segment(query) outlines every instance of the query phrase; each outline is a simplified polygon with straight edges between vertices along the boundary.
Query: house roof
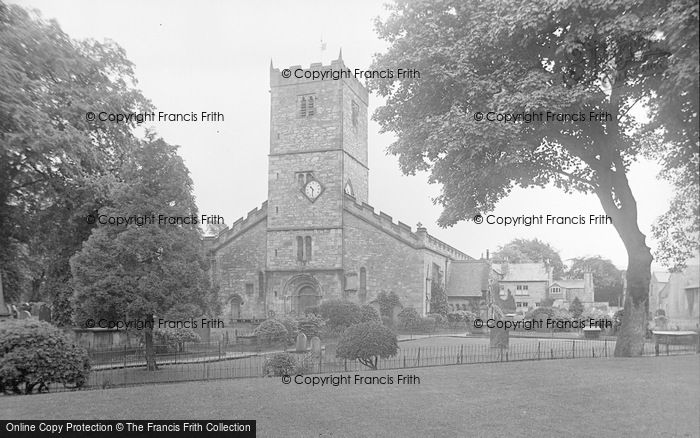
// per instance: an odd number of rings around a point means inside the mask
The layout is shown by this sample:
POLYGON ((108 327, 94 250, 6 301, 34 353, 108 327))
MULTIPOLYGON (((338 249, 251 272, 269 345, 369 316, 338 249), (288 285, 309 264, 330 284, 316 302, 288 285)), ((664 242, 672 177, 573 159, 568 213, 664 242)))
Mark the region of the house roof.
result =
POLYGON ((450 266, 449 276, 447 284, 446 293, 449 296, 482 297, 482 290, 488 290, 489 268, 489 263, 481 260, 466 261, 453 261, 450 266))
MULTIPOLYGON (((549 277, 544 263, 512 263, 507 265, 507 272, 504 272, 504 277, 502 281, 518 281, 522 282, 537 281, 548 281, 549 277)), ((503 268, 501 272, 505 271, 503 268)))
POLYGON ((582 279, 575 279, 571 280, 557 280, 553 282, 551 286, 553 286, 557 285, 563 288, 568 289, 583 289, 584 287, 584 280, 582 279))

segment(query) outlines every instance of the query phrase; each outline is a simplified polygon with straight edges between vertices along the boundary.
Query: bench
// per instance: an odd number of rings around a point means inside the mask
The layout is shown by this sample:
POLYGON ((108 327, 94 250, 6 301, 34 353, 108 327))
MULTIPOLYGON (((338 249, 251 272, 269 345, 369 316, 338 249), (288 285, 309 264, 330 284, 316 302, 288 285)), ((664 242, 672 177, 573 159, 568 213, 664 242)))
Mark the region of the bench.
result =
POLYGON ((602 330, 598 327, 584 327, 583 330, 584 338, 587 339, 598 339, 600 336, 602 330))
POLYGON ((655 354, 659 356, 659 344, 666 344, 666 354, 669 355, 669 345, 696 345, 696 351, 700 352, 700 337, 698 332, 692 331, 651 331, 654 337, 655 349, 655 354))

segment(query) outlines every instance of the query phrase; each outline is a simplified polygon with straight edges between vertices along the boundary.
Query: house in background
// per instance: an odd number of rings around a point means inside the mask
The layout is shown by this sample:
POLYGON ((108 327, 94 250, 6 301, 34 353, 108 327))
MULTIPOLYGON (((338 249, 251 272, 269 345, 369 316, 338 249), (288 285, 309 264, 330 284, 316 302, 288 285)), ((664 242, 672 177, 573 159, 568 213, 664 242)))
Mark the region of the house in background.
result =
POLYGON ((667 324, 669 328, 681 330, 700 329, 700 265, 690 265, 681 272, 668 273, 658 272, 653 273, 650 285, 650 311, 655 317, 661 309, 668 319, 667 324))
POLYGON ((448 300, 448 306, 450 311, 464 310, 476 311, 488 303, 488 294, 490 286, 499 282, 501 275, 493 267, 491 263, 488 259, 481 259, 477 260, 456 260, 451 263, 451 269, 449 278, 447 284, 446 293, 448 300))
POLYGON ((552 267, 544 263, 505 263, 500 265, 499 274, 502 277, 499 282, 499 295, 501 299, 507 298, 509 294, 513 296, 516 304, 516 312, 519 311, 525 312, 540 305, 541 302, 548 297, 548 291, 549 287, 552 283, 552 267))
POLYGON ((568 305, 576 298, 587 307, 593 306, 594 300, 594 286, 592 276, 592 272, 584 272, 584 279, 554 280, 549 287, 549 298, 554 300, 553 306, 558 307, 563 307, 568 308, 568 305))

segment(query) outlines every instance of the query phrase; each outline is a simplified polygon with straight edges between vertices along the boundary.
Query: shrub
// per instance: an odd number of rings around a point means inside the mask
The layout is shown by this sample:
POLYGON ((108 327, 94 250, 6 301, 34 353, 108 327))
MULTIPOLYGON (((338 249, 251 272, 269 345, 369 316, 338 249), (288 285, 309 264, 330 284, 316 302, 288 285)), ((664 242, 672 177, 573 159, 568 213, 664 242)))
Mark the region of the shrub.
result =
POLYGON ((310 306, 305 309, 305 315, 315 315, 320 316, 320 311, 319 306, 310 306))
POLYGON ((31 319, 29 320, 9 321, 0 325, 0 350, 3 354, 0 360, 0 391, 30 394, 35 388, 39 393, 42 389, 48 391, 48 386, 53 383, 61 383, 66 387, 78 388, 84 385, 90 370, 89 358, 86 350, 75 344, 60 330, 45 322, 31 319))
POLYGON ((421 317, 419 316, 416 322, 416 327, 415 327, 418 331, 425 332, 430 332, 434 331, 437 325, 437 322, 434 316, 430 315, 425 317, 421 317))
POLYGON ((193 330, 189 328, 168 328, 160 329, 161 328, 154 330, 155 339, 157 344, 167 346, 166 350, 175 351, 184 351, 184 342, 200 342, 201 340, 200 336, 193 330))
POLYGON ((569 311, 570 311, 573 318, 578 319, 582 315, 584 311, 584 307, 578 297, 575 297, 573 301, 571 303, 569 307, 569 311))
POLYGON ((296 374, 298 366, 297 362, 293 355, 286 353, 276 353, 266 360, 263 366, 263 376, 280 376, 296 374))
POLYGON ((442 285, 438 283, 433 283, 431 293, 431 298, 430 307, 431 313, 443 315, 446 315, 448 311, 448 301, 447 296, 442 285))
POLYGON ((397 316, 401 327, 408 329, 412 329, 416 328, 419 324, 419 319, 420 317, 417 311, 412 307, 407 307, 402 309, 397 316))
POLYGON ((298 333, 298 321, 290 317, 276 317, 275 319, 283 325, 287 331, 287 343, 293 343, 296 341, 296 337, 298 333))
POLYGON ((375 308, 369 305, 365 305, 360 308, 361 313, 360 314, 360 322, 373 322, 380 323, 381 321, 379 313, 375 308))
POLYGON ((432 313, 427 315, 429 317, 433 318, 435 323, 434 326, 436 328, 443 328, 447 326, 448 322, 448 321, 447 317, 441 314, 437 313, 432 313))
POLYGON ((260 324, 255 330, 254 333, 259 341, 264 343, 285 342, 288 337, 288 333, 284 325, 279 321, 275 319, 267 319, 260 324))
POLYGON ((359 306, 348 301, 336 300, 330 300, 323 303, 319 306, 320 315, 326 322, 326 323, 331 330, 336 330, 341 331, 352 325, 359 323, 361 319, 362 312, 359 306))
POLYGON ((388 358, 396 355, 398 351, 397 336, 389 329, 379 324, 371 322, 367 322, 354 325, 348 328, 343 334, 337 346, 336 353, 336 357, 352 360, 356 360, 373 370, 377 369, 378 358, 388 358))
POLYGON ((381 324, 387 327, 393 327, 393 321, 391 317, 387 316, 381 316, 381 324))
POLYGON ((298 331, 305 334, 309 340, 310 339, 317 336, 320 337, 321 333, 321 329, 324 325, 323 319, 319 316, 315 314, 307 314, 306 317, 302 318, 298 320, 298 331))
POLYGON ((374 301, 379 305, 380 309, 380 315, 383 317, 392 317, 392 312, 395 307, 402 307, 399 297, 398 297, 393 291, 389 293, 385 292, 380 292, 377 297, 374 301))

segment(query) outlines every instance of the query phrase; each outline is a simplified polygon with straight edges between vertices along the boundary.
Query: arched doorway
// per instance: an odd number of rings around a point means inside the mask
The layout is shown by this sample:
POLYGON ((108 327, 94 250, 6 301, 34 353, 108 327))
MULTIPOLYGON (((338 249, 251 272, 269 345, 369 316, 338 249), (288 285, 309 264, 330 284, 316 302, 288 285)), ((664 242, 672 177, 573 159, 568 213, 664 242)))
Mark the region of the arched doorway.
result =
POLYGON ((297 310, 298 314, 303 315, 308 308, 318 305, 319 301, 319 297, 315 289, 310 286, 306 285, 301 288, 298 293, 298 306, 297 310))
POLYGON ((294 313, 302 316, 309 307, 317 306, 321 300, 322 294, 320 286, 318 282, 313 276, 306 274, 298 274, 289 279, 285 285, 284 292, 285 299, 289 304, 285 311, 294 313))
POLYGON ((241 311, 242 299, 237 293, 231 297, 230 302, 231 317, 229 318, 232 320, 237 320, 241 318, 241 311))

